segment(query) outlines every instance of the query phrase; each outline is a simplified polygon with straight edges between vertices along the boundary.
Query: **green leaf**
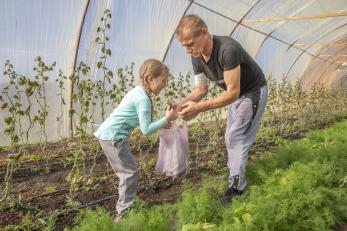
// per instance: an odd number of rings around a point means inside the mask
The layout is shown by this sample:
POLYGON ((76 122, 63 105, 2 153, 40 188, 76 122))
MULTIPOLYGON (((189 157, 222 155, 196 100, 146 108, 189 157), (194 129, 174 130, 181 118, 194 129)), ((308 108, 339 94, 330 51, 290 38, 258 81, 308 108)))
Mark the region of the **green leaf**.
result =
POLYGON ((13 132, 14 130, 14 128, 12 127, 8 127, 10 128, 6 128, 4 131, 4 133, 9 134, 13 132))
POLYGON ((72 116, 76 111, 74 109, 70 109, 69 111, 69 115, 72 116))
POLYGON ((6 117, 4 120, 6 124, 10 124, 13 120, 12 117, 6 117))
POLYGON ((112 71, 108 71, 107 74, 111 77, 113 78, 113 72, 112 71))
POLYGON ((7 102, 6 104, 5 102, 1 107, 1 109, 6 109, 8 106, 7 102))

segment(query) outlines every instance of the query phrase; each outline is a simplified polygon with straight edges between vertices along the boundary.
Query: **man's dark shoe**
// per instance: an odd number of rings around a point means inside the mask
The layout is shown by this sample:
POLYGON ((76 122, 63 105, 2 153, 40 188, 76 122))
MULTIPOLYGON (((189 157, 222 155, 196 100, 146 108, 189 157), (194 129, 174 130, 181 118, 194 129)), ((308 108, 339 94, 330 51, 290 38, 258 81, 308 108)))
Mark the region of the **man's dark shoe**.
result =
POLYGON ((234 188, 231 187, 229 188, 225 191, 224 195, 220 200, 221 204, 225 205, 231 203, 233 198, 233 197, 242 195, 243 194, 243 190, 238 190, 234 188))

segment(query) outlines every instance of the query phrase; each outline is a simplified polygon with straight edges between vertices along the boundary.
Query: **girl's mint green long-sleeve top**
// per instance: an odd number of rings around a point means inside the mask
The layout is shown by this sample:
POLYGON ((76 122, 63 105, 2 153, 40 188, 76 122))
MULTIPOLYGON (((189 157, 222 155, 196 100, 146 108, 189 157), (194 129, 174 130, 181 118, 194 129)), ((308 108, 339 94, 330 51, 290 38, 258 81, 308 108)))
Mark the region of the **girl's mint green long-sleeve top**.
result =
POLYGON ((148 96, 142 86, 137 86, 126 94, 119 105, 110 115, 106 120, 102 123, 94 134, 98 139, 105 140, 119 140, 129 136, 129 135, 133 129, 139 126, 141 130, 144 135, 148 135, 158 130, 163 127, 165 127, 168 123, 167 119, 164 117, 157 121, 152 122, 151 117, 151 102, 148 96))

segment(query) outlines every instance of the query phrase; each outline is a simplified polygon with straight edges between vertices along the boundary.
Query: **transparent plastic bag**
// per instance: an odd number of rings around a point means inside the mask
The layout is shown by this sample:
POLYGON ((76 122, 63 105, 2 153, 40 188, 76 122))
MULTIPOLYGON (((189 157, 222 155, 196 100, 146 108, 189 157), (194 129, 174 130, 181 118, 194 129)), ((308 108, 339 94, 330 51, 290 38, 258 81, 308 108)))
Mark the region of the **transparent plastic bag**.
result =
POLYGON ((184 176, 188 172, 189 168, 189 148, 188 135, 187 122, 184 121, 182 127, 177 126, 176 121, 175 121, 170 129, 165 129, 159 132, 159 140, 160 138, 159 147, 159 152, 157 161, 156 166, 156 170, 159 174, 176 178, 184 176))

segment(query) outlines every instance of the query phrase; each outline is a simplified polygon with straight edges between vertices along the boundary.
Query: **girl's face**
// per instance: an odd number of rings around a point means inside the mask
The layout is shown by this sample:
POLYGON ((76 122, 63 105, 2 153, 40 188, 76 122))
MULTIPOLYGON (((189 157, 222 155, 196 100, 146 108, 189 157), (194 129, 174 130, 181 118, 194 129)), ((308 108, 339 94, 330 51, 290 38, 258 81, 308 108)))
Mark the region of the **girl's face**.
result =
POLYGON ((155 93, 153 94, 158 95, 161 90, 166 87, 168 78, 169 78, 169 74, 168 73, 164 73, 160 76, 156 77, 150 76, 148 80, 149 86, 148 86, 152 93, 155 93))

